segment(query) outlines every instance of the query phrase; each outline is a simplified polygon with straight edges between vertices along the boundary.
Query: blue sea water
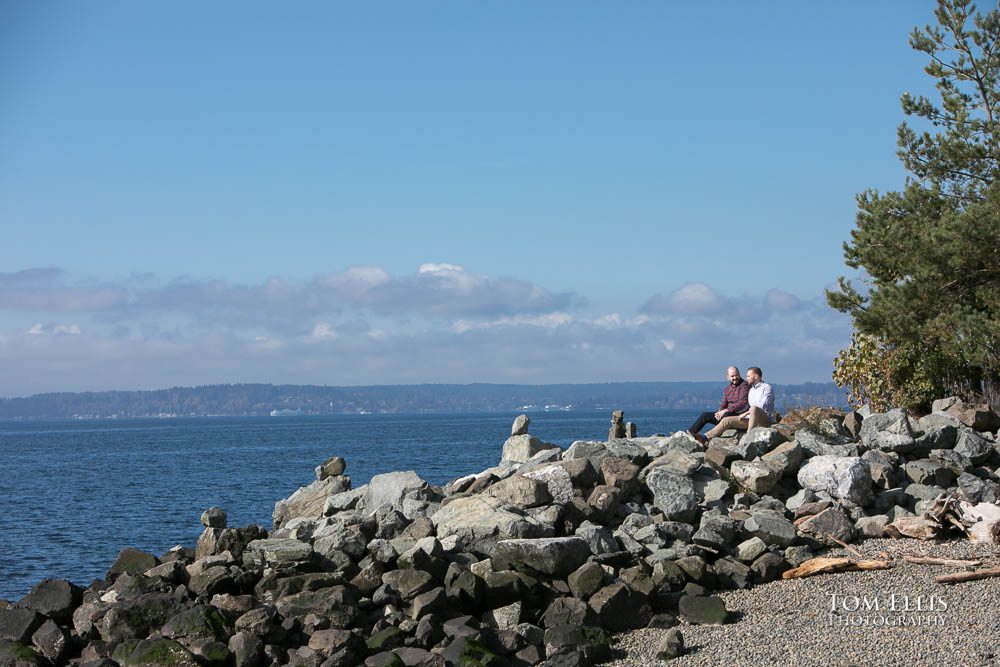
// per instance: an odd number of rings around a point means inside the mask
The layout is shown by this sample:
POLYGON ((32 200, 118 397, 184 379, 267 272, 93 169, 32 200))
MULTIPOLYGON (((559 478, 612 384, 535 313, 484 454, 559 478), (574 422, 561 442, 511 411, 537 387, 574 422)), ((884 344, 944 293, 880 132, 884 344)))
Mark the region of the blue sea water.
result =
MULTIPOLYGON (((314 467, 331 455, 343 456, 354 487, 366 483, 375 473, 412 469, 431 484, 442 484, 461 475, 478 472, 497 463, 515 413, 476 414, 363 415, 67 421, 55 422, 0 422, 0 599, 17 600, 44 577, 62 577, 84 586, 104 574, 122 547, 133 547, 161 555, 175 544, 193 546, 201 531, 200 513, 212 505, 227 510, 230 527, 255 523, 270 529, 274 503, 314 480, 314 467)), ((576 439, 606 439, 610 411, 592 412, 549 412, 530 414, 532 435, 567 448, 576 439)), ((640 435, 686 429, 698 411, 648 410, 625 413, 636 424, 640 435)))

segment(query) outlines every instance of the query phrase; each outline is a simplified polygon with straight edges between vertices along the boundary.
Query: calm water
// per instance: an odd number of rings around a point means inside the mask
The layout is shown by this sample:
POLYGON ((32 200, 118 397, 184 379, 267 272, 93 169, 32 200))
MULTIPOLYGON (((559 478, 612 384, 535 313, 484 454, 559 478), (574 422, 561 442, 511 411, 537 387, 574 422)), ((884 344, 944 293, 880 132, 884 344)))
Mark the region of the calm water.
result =
MULTIPOLYGON (((358 415, 317 417, 205 418, 158 420, 35 422, 0 422, 0 598, 17 600, 43 577, 65 577, 83 586, 104 574, 121 548, 128 546, 161 554, 175 544, 193 546, 201 531, 200 512, 214 504, 228 511, 230 527, 256 523, 270 529, 274 503, 314 480, 313 468, 332 454, 343 456, 355 488, 376 474, 397 470, 412 470, 434 485, 496 465, 515 413, 467 415, 358 415)), ((531 434, 564 447, 577 439, 606 439, 611 411, 532 413, 531 434)), ((643 435, 687 428, 697 412, 652 410, 625 413, 643 435)))

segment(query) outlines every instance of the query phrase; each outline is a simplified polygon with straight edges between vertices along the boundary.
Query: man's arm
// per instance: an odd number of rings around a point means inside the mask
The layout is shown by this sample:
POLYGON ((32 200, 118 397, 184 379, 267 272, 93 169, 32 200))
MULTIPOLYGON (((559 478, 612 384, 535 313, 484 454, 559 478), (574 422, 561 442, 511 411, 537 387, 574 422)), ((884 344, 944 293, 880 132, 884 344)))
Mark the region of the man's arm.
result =
POLYGON ((765 383, 763 390, 763 403, 762 410, 770 416, 774 415, 775 398, 771 385, 765 383))

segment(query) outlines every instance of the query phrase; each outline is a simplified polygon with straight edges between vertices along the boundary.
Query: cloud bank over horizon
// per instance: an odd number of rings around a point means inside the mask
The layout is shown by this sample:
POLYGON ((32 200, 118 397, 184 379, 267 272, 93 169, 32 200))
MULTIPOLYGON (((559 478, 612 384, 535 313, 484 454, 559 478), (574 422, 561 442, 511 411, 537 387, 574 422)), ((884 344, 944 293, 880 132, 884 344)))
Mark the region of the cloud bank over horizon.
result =
POLYGON ((653 295, 637 295, 634 302, 608 313, 591 305, 583 294, 553 291, 524 279, 483 275, 451 263, 424 263, 413 273, 393 276, 379 266, 355 267, 298 281, 274 277, 250 285, 186 276, 166 280, 140 273, 121 279, 83 280, 51 266, 0 274, 0 360, 6 371, 0 381, 0 396, 19 396, 42 392, 148 388, 240 382, 344 385, 485 382, 540 383, 648 380, 709 380, 723 377, 727 365, 761 365, 768 379, 778 382, 828 381, 833 357, 850 339, 850 320, 826 306, 821 294, 806 300, 775 287, 761 294, 728 295, 705 283, 690 282, 653 295))

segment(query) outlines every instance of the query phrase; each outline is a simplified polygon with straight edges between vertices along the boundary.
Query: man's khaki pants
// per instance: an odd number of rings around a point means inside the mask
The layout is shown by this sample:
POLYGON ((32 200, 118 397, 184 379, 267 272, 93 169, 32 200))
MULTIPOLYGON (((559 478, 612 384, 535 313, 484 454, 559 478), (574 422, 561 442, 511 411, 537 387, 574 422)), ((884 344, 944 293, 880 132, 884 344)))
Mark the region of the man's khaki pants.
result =
POLYGON ((766 427, 772 425, 772 421, 764 411, 757 407, 750 408, 749 420, 742 419, 738 416, 732 416, 723 418, 718 424, 704 435, 709 439, 720 436, 725 431, 729 429, 746 430, 751 430, 756 427, 766 427))

